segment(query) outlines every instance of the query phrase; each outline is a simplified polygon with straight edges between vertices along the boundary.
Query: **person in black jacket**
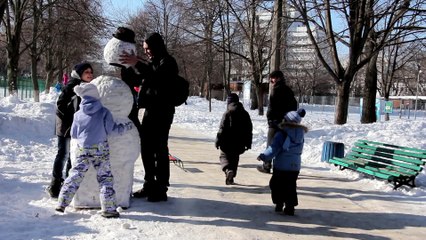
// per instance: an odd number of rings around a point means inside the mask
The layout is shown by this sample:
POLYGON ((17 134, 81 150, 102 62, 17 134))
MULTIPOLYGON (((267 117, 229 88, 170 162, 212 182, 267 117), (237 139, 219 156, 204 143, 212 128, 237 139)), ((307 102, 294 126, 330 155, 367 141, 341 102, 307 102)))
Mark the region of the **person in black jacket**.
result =
MULTIPOLYGON (((269 99, 269 103, 267 111, 268 128, 267 141, 267 147, 271 145, 274 136, 277 131, 278 125, 284 118, 284 117, 288 112, 297 110, 297 105, 298 105, 293 92, 290 87, 286 86, 284 75, 282 71, 276 70, 269 74, 270 82, 273 86, 270 95, 269 99)), ((270 173, 272 166, 265 162, 262 166, 258 166, 258 171, 266 173, 270 173)))
POLYGON ((64 178, 67 177, 69 169, 71 168, 71 162, 69 153, 70 151, 70 130, 73 120, 74 113, 79 109, 80 98, 74 92, 73 88, 83 82, 91 82, 93 79, 93 67, 88 63, 84 63, 76 64, 71 74, 71 80, 63 87, 62 91, 57 100, 56 119, 56 133, 58 142, 57 143, 58 149, 53 166, 51 182, 47 188, 49 195, 53 198, 57 198, 59 194, 64 178), (65 177, 63 175, 63 171, 65 163, 67 164, 65 177))
POLYGON ((227 98, 227 110, 223 115, 217 135, 215 143, 216 148, 221 150, 220 155, 220 161, 222 169, 226 176, 225 181, 226 185, 234 184, 234 178, 237 174, 237 170, 239 162, 239 155, 245 152, 246 150, 251 149, 252 139, 252 130, 253 128, 250 116, 239 101, 238 95, 232 92, 227 98))
POLYGON ((143 79, 138 96, 138 108, 145 108, 143 119, 141 125, 141 135, 142 159, 145 171, 144 183, 143 188, 133 193, 133 197, 138 198, 147 197, 147 200, 152 202, 167 201, 167 193, 169 185, 170 171, 170 164, 168 156, 168 145, 169 131, 174 118, 175 108, 173 102, 173 86, 178 74, 178 67, 174 58, 168 53, 162 36, 158 33, 151 33, 142 45, 150 61, 146 63, 139 57, 131 53, 124 52, 120 57, 121 63, 133 65, 140 74, 143 79))

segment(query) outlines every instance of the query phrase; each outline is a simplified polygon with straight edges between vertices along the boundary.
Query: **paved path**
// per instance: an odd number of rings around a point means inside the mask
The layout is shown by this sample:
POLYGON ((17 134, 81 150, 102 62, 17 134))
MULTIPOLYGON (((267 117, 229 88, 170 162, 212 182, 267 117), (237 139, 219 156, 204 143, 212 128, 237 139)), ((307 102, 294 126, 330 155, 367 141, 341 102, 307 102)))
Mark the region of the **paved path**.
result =
MULTIPOLYGON (((230 186, 225 185, 225 176, 220 170, 218 157, 219 151, 214 148, 213 136, 209 137, 200 135, 194 130, 182 129, 173 125, 169 142, 170 151, 184 161, 184 170, 171 163, 171 186, 169 190, 169 202, 161 203, 162 209, 158 209, 159 221, 172 222, 174 234, 185 238, 185 234, 200 234, 200 239, 256 239, 424 239, 426 232, 426 204, 419 205, 418 197, 397 196, 393 194, 369 190, 346 178, 333 176, 327 169, 314 169, 304 165, 298 182, 299 196, 299 204, 294 217, 276 214, 271 202, 268 184, 270 175, 257 172, 255 168, 259 163, 256 159, 257 153, 250 151, 241 156, 239 171, 235 180, 237 184, 230 186), (179 233, 179 224, 191 225, 191 233, 179 233)), ((134 188, 141 187, 142 181, 137 176, 134 188)), ((136 208, 144 206, 139 200, 133 200, 136 208)), ((142 169, 139 160, 136 169, 142 169)), ((137 170, 135 174, 141 176, 141 171, 137 170)))

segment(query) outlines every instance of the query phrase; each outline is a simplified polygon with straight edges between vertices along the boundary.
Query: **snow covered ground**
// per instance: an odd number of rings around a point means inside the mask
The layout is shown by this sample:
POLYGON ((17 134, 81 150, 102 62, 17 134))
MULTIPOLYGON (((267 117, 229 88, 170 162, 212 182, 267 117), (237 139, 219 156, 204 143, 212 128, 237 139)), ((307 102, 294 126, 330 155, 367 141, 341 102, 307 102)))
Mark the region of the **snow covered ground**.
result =
MULTIPOLYGON (((56 92, 48 95, 42 95, 40 103, 22 101, 15 97, 0 98, 0 239, 10 240, 17 239, 201 239, 224 239, 227 235, 221 232, 212 233, 210 228, 204 229, 202 224, 193 224, 187 219, 168 221, 155 213, 149 214, 152 207, 167 216, 167 211, 161 212, 162 208, 167 209, 164 204, 172 204, 185 196, 172 196, 172 200, 158 205, 151 204, 143 207, 146 212, 139 219, 128 213, 132 208, 123 212, 120 219, 104 219, 94 210, 75 211, 71 210, 64 215, 56 214, 53 209, 56 203, 43 192, 50 179, 51 170, 56 150, 56 138, 54 134, 54 121, 56 92), (205 236, 193 235, 205 231, 205 236), (179 227, 179 236, 173 229, 179 227), (144 226, 137 227, 138 221, 144 226)), ((402 199, 406 198, 419 206, 424 205, 426 194, 426 176, 425 169, 416 179, 417 187, 412 189, 403 187, 396 191, 392 191, 392 186, 383 181, 366 179, 352 171, 340 171, 331 165, 321 162, 322 145, 324 141, 344 142, 346 150, 359 138, 426 149, 426 119, 423 113, 419 114, 417 120, 392 117, 391 121, 360 125, 358 110, 354 110, 349 116, 348 123, 342 126, 334 125, 332 107, 327 108, 320 106, 304 106, 308 113, 302 123, 309 127, 310 132, 306 135, 302 166, 327 172, 356 181, 361 185, 368 185, 370 190, 402 199)), ((214 140, 220 120, 225 108, 225 102, 212 100, 212 111, 208 112, 208 102, 204 99, 192 96, 186 105, 177 108, 174 123, 176 127, 196 131, 205 138, 214 140)), ((248 153, 255 156, 265 148, 267 127, 265 116, 258 116, 256 111, 249 111, 254 125, 253 147, 248 153)), ((246 238, 244 223, 239 223, 241 227, 232 229, 232 239, 245 239, 236 237, 240 234, 246 238)), ((232 211, 236 204, 219 204, 224 212, 232 211)), ((142 183, 140 165, 139 165, 136 183, 139 188, 142 183)), ((190 219, 195 222, 203 216, 196 215, 190 219)), ((185 211, 191 211, 191 203, 187 204, 185 211)), ((253 235, 250 239, 268 239, 253 235)), ((425 212, 419 212, 425 221, 425 212)), ((259 164, 254 158, 252 164, 259 164)), ((208 200, 210 196, 202 196, 208 200)), ((221 203, 216 198, 215 203, 221 203)), ((136 203, 136 208, 142 206, 136 203)))

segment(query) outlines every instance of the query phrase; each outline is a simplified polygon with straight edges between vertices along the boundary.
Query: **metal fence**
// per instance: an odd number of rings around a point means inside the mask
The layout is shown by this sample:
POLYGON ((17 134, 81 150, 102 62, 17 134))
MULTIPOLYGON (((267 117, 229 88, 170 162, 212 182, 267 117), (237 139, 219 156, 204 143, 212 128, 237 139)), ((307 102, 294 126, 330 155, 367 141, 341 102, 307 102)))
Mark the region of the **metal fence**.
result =
MULTIPOLYGON (((18 89, 18 95, 21 100, 32 98, 33 98, 34 90, 34 86, 31 78, 29 77, 18 77, 17 81, 18 89)), ((0 76, 0 97, 4 97, 9 96, 9 91, 8 84, 7 80, 5 76, 0 76)), ((45 90, 45 81, 40 79, 38 81, 38 85, 40 92, 46 91, 45 90)))

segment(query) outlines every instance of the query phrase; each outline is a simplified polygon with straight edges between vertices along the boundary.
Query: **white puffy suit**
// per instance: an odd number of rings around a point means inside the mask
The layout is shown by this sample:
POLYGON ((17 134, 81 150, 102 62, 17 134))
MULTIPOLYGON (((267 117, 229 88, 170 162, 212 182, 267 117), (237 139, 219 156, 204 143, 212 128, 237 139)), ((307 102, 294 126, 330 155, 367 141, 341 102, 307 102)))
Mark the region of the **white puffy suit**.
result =
MULTIPOLYGON (((116 193, 116 205, 125 208, 130 207, 130 199, 132 191, 133 181, 134 165, 140 154, 140 139, 138 131, 133 123, 131 123, 133 127, 130 131, 125 131, 122 135, 114 134, 108 136, 108 140, 110 148, 110 159, 114 183, 114 189, 116 193)), ((116 123, 127 123, 132 121, 128 117, 134 100, 130 89, 127 84, 118 78, 107 76, 100 76, 90 82, 97 86, 101 97, 101 101, 104 106, 110 110, 116 123)), ((96 178, 96 172, 91 165, 73 200, 73 204, 74 208, 100 208, 99 189, 99 185, 96 178)), ((71 139, 71 147, 70 152, 72 164, 76 162, 76 141, 71 139)))

